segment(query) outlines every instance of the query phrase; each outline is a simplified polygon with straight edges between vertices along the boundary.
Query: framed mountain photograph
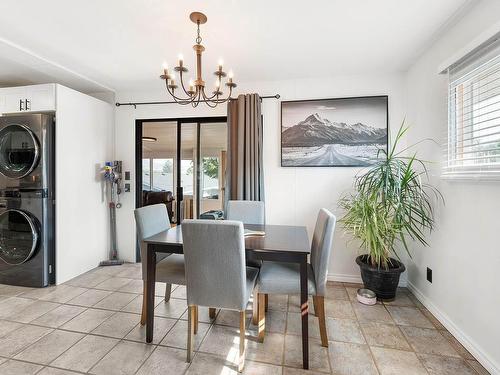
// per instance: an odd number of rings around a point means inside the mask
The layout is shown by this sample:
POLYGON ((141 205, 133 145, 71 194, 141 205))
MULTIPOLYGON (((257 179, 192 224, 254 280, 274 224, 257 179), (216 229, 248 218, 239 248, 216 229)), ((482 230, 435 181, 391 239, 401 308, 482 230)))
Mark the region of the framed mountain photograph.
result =
POLYGON ((386 156, 378 150, 387 150, 388 144, 388 96, 370 96, 364 97, 295 101, 282 101, 281 106, 281 166, 286 167, 362 167, 371 165, 379 159, 386 156))

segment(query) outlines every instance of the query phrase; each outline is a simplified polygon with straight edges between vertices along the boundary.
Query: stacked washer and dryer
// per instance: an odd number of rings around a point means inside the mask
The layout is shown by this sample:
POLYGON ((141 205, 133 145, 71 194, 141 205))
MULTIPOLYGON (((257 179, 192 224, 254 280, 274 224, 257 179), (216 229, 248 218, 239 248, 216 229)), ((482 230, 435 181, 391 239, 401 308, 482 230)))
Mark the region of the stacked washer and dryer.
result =
POLYGON ((55 127, 53 114, 31 114, 0 117, 0 284, 40 287, 55 283, 55 127))

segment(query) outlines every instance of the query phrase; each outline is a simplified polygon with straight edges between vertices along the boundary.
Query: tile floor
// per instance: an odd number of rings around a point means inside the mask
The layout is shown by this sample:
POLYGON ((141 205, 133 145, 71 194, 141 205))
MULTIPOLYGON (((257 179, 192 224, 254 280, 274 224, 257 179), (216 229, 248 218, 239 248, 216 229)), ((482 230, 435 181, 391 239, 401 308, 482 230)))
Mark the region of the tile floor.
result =
MULTIPOLYGON (((21 374, 58 375, 85 373, 109 375, 118 374, 211 374, 224 375, 236 373, 235 367, 238 351, 238 313, 220 310, 214 323, 210 321, 207 309, 201 309, 199 332, 196 337, 196 352, 193 362, 189 365, 185 362, 187 326, 185 288, 179 286, 174 289, 169 303, 163 302, 164 284, 157 284, 155 331, 153 345, 145 344, 145 329, 139 325, 142 296, 141 265, 127 264, 119 267, 98 268, 57 287, 34 289, 0 285, 0 374, 21 374)), ((247 352, 245 374, 287 375, 322 374, 488 374, 481 366, 407 290, 401 288, 395 301, 368 307, 355 302, 356 284, 330 283, 328 287, 328 295, 325 302, 329 340, 329 349, 321 347, 316 317, 310 315, 310 371, 301 370, 300 318, 298 307, 298 296, 270 296, 265 343, 260 344, 255 341, 256 327, 251 325, 251 309, 248 310, 247 352)))

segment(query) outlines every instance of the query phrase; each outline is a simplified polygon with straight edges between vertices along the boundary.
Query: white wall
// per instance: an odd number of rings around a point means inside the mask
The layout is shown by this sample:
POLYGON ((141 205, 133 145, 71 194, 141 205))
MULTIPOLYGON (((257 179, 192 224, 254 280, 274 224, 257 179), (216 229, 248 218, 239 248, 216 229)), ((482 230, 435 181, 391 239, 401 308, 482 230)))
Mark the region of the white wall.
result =
MULTIPOLYGON (((432 181, 442 191, 447 204, 438 211, 438 228, 429 238, 430 248, 417 247, 414 252, 413 262, 409 264, 409 285, 421 300, 470 351, 493 373, 500 374, 500 326, 498 319, 500 312, 500 298, 497 290, 500 265, 500 187, 499 183, 446 181, 439 178, 441 163, 436 163, 432 168, 432 181), (426 282, 426 267, 433 268, 433 283, 426 282)), ((408 119, 414 126, 410 135, 409 144, 430 136, 442 144, 445 140, 447 128, 447 76, 437 74, 438 65, 461 49, 490 26, 500 21, 500 2, 495 0, 483 0, 462 19, 442 36, 409 70, 407 80, 408 119)), ((421 157, 439 162, 443 161, 442 147, 429 144, 418 148, 421 157)))
MULTIPOLYGON (((339 214, 337 208, 337 201, 342 192, 350 190, 354 175, 361 169, 351 168, 284 168, 280 167, 280 102, 274 99, 263 100, 264 132, 264 162, 266 205, 266 222, 273 224, 306 225, 311 236, 318 211, 323 206, 339 214)), ((391 133, 396 132, 404 116, 404 75, 390 75, 329 77, 321 80, 292 80, 284 82, 258 82, 239 85, 239 92, 257 92, 262 95, 281 94, 281 100, 324 98, 373 95, 389 95, 389 122, 391 133)), ((202 104, 196 109, 172 104, 167 106, 119 107, 116 111, 116 158, 124 161, 124 168, 133 172, 135 163, 134 138, 135 119, 162 118, 227 115, 225 105, 214 110, 202 104)), ((356 250, 355 246, 346 247, 346 238, 341 236, 342 231, 338 226, 332 261, 330 267, 330 276, 339 280, 352 281, 359 281, 359 269, 354 261, 356 250)), ((132 212, 135 204, 135 196, 133 192, 127 194, 118 213, 118 227, 119 249, 123 258, 129 261, 135 261, 135 226, 132 212)), ((143 93, 117 93, 117 101, 168 100, 167 94, 162 90, 155 92, 143 93)))
POLYGON ((93 268, 102 260, 107 259, 109 247, 109 214, 103 190, 101 171, 104 161, 113 159, 113 147, 114 109, 112 105, 57 84, 56 97, 56 244, 56 282, 59 284, 93 268))

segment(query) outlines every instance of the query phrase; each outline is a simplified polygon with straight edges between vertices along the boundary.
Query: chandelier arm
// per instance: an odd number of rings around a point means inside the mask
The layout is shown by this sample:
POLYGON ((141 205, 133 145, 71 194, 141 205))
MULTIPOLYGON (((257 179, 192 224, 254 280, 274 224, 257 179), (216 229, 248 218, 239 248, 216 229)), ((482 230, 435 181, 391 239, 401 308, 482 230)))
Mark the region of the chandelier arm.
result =
POLYGON ((204 91, 203 92, 203 96, 205 104, 211 108, 215 108, 218 104, 217 101, 214 101, 212 100, 213 96, 210 98, 207 97, 204 91))
POLYGON ((185 94, 190 98, 192 97, 188 92, 185 87, 183 80, 183 75, 182 68, 179 73, 181 86, 185 94))
POLYGON ((231 99, 232 91, 232 87, 229 87, 229 92, 228 96, 224 99, 220 99, 222 100, 218 103, 221 104, 227 102, 231 99))
POLYGON ((171 91, 168 85, 168 83, 166 83, 166 86, 167 90, 169 93, 174 99, 176 101, 181 104, 187 104, 191 103, 194 99, 193 97, 187 98, 181 98, 175 95, 173 90, 171 91))

